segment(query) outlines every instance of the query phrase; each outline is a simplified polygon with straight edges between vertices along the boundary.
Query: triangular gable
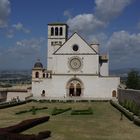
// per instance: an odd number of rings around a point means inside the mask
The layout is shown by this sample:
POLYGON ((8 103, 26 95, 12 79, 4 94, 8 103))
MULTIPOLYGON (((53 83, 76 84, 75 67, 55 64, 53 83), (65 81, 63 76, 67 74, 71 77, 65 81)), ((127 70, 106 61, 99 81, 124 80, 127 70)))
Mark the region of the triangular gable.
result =
POLYGON ((65 55, 66 54, 93 54, 93 55, 98 53, 91 47, 89 45, 82 37, 75 32, 63 45, 54 52, 54 54, 58 55, 61 54, 65 55), (73 49, 73 45, 76 45, 74 44, 78 45, 79 49, 78 47, 78 51, 74 51, 73 49))

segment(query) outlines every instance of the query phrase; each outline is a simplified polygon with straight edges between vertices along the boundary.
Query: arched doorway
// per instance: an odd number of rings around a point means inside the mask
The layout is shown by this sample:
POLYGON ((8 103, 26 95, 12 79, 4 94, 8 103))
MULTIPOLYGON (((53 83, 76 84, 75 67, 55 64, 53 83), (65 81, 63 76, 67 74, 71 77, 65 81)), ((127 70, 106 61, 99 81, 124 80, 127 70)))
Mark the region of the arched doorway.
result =
POLYGON ((76 96, 80 96, 81 94, 81 86, 78 82, 78 84, 76 84, 76 96))
POLYGON ((74 96, 78 97, 82 95, 83 93, 83 85, 79 80, 75 79, 74 80, 70 80, 67 85, 67 95, 71 97, 74 96))
POLYGON ((74 84, 72 82, 69 87, 69 96, 74 96, 74 84))
POLYGON ((43 90, 41 96, 44 97, 45 97, 45 90, 43 90))
POLYGON ((117 93, 116 90, 113 90, 112 93, 112 97, 117 97, 117 93))

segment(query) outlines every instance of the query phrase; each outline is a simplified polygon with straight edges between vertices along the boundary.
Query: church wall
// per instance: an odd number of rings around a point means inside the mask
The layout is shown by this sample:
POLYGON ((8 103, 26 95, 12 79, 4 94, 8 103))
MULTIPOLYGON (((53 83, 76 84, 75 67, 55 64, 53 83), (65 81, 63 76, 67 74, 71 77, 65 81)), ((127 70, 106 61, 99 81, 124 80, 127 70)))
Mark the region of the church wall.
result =
POLYGON ((47 57, 47 64, 48 70, 52 70, 54 63, 53 65, 54 59, 53 61, 54 57, 53 59, 54 56, 53 53, 61 46, 59 45, 58 45, 61 41, 62 45, 65 41, 65 39, 58 39, 60 40, 53 38, 55 39, 48 39, 48 44, 47 57), (56 46, 55 43, 58 42, 58 43, 56 46), (55 45, 52 45, 53 44, 55 45))
POLYGON ((108 62, 104 62, 104 64, 103 62, 100 68, 100 75, 103 76, 108 76, 109 74, 109 69, 108 71, 109 65, 108 67, 108 62))
MULTIPOLYGON (((117 77, 107 77, 89 76, 76 76, 76 78, 80 80, 83 84, 83 93, 81 97, 87 97, 103 99, 108 99, 112 98, 112 91, 115 90, 117 91, 117 88, 119 84, 119 80, 121 80, 117 77)), ((34 93, 34 97, 41 97, 41 94, 44 89, 45 91, 46 97, 57 97, 62 98, 67 94, 67 90, 66 88, 67 84, 70 79, 74 78, 74 76, 60 76, 56 75, 58 76, 53 76, 53 79, 46 79, 39 83, 40 82, 33 82, 32 87, 33 87, 32 92, 34 93)))
POLYGON ((64 95, 68 94, 68 91, 70 91, 71 95, 79 95, 79 88, 77 88, 79 80, 82 84, 78 87, 82 87, 82 93, 81 97, 102 98, 108 98, 108 99, 112 98, 112 91, 115 90, 117 91, 117 88, 121 80, 117 77, 108 77, 108 63, 103 63, 108 60, 106 57, 100 56, 96 52, 95 50, 99 51, 98 50, 98 45, 92 44, 92 46, 88 45, 85 40, 76 33, 75 33, 68 39, 67 40, 68 26, 65 24, 48 24, 48 40, 47 63, 47 70, 44 71, 46 72, 51 71, 51 77, 46 76, 46 77, 41 74, 43 74, 42 67, 39 73, 40 77, 38 78, 34 78, 36 70, 34 69, 33 68, 32 79, 32 89, 33 97, 44 97, 44 93, 46 97, 51 98, 55 97, 60 98, 64 97, 64 95), (68 81, 72 80, 72 78, 77 78, 77 81, 76 80, 69 84, 75 84, 73 87, 74 91, 66 89, 70 86, 68 86, 68 81), (102 62, 102 66, 100 68, 100 64, 98 64, 102 62), (61 32, 63 27, 63 32, 61 35, 60 31, 61 32), (99 77, 100 73, 102 77, 99 77), (75 48, 74 50, 75 46, 77 46, 76 49, 75 48), (58 33, 58 29, 59 31, 59 36, 58 33), (74 82, 78 82, 76 84, 74 82), (70 64, 71 61, 71 66, 70 64))
POLYGON ((34 97, 41 97, 42 91, 44 88, 47 88, 45 87, 43 87, 42 82, 43 81, 32 81, 32 93, 34 97))
POLYGON ((65 87, 66 87, 66 83, 69 78, 68 77, 70 76, 53 76, 53 78, 51 79, 45 79, 40 82, 32 82, 33 87, 32 90, 33 94, 34 92, 34 97, 41 97, 42 91, 45 90, 45 93, 46 97, 63 97, 66 92, 65 87))
POLYGON ((78 74, 76 73, 93 74, 98 74, 99 70, 99 66, 98 61, 99 58, 98 55, 78 55, 79 59, 80 57, 82 61, 82 68, 78 71, 77 72, 72 70, 69 66, 69 62, 68 64, 70 58, 76 55, 56 55, 54 60, 53 71, 55 73, 59 73, 68 74, 73 73, 78 74))
POLYGON ((119 84, 119 80, 121 80, 117 77, 104 77, 88 76, 80 76, 79 78, 81 79, 84 84, 84 95, 82 96, 86 97, 101 98, 111 98, 112 96, 112 91, 115 90, 117 91, 117 88, 119 84))
POLYGON ((70 37, 67 41, 58 51, 58 52, 55 53, 58 54, 63 54, 61 53, 65 54, 69 54, 71 53, 76 55, 79 54, 96 54, 96 53, 93 48, 88 45, 79 35, 75 33, 72 37, 70 37), (76 51, 73 50, 73 45, 76 45, 74 44, 78 45, 78 50, 76 51))

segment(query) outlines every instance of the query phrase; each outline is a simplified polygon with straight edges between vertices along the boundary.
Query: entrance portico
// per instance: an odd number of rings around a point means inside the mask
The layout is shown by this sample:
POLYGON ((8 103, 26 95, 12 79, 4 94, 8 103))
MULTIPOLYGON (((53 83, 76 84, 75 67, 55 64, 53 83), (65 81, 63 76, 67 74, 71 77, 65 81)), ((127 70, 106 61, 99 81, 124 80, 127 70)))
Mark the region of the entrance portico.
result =
POLYGON ((73 79, 69 81, 67 85, 67 96, 71 96, 69 97, 76 96, 81 96, 83 93, 83 85, 81 81, 77 79, 73 79))

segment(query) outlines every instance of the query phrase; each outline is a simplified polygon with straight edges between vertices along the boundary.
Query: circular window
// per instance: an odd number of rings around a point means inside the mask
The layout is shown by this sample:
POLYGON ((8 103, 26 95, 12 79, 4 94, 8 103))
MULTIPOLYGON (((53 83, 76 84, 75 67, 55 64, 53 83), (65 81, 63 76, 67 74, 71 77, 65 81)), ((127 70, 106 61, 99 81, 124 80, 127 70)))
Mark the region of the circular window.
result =
POLYGON ((73 44, 73 50, 76 51, 77 51, 79 47, 77 47, 79 46, 75 44, 74 46, 73 44))
POLYGON ((83 63, 81 58, 77 57, 74 56, 74 57, 69 58, 68 63, 69 68, 75 71, 77 71, 81 69, 83 65, 82 63, 83 63))
POLYGON ((81 61, 77 58, 73 58, 70 62, 71 67, 74 69, 79 69, 81 66, 81 61))

